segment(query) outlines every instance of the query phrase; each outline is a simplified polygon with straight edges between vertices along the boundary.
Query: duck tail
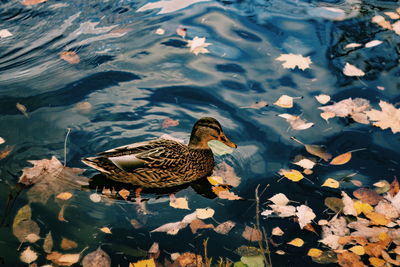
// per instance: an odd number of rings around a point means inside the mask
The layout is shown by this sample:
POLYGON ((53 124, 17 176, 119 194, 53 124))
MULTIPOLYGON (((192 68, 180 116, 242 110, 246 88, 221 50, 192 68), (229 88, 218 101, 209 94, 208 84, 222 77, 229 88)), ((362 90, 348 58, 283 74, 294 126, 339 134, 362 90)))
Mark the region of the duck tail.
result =
POLYGON ((88 157, 86 158, 82 158, 81 161, 88 166, 93 168, 99 171, 104 173, 108 173, 109 174, 110 172, 102 167, 103 164, 104 166, 104 160, 106 160, 105 158, 101 157, 88 157))

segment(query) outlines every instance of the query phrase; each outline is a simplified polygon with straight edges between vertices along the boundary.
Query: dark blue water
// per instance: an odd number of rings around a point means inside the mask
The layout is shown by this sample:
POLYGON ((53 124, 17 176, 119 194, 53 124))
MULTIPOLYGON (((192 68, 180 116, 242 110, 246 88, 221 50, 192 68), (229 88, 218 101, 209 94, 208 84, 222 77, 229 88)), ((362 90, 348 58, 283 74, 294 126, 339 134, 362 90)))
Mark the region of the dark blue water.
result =
MULTIPOLYGON (((79 244, 76 253, 88 245, 90 252, 100 245, 111 256, 114 266, 125 266, 140 259, 140 250, 147 251, 154 241, 160 244, 161 258, 168 257, 168 253, 189 251, 203 254, 202 241, 208 237, 208 251, 215 261, 219 256, 238 261, 240 257, 233 252, 239 246, 252 244, 241 237, 244 227, 255 223, 254 192, 257 185, 262 189, 270 185, 260 198, 262 203, 278 192, 284 193, 291 199, 310 206, 324 219, 324 197, 340 195, 340 191, 321 189, 320 184, 328 177, 340 178, 353 173, 367 186, 380 179, 392 180, 399 172, 400 135, 373 126, 356 123, 346 118, 335 118, 326 123, 319 115, 319 104, 313 97, 322 93, 330 95, 334 101, 357 97, 367 98, 376 109, 380 99, 396 105, 400 102, 400 83, 399 50, 400 36, 371 22, 372 17, 399 7, 396 1, 296 1, 283 0, 204 1, 179 10, 179 1, 175 0, 175 10, 143 9, 147 1, 51 1, 27 7, 16 1, 1 1, 0 29, 7 29, 13 36, 0 38, 0 136, 7 141, 0 146, 13 145, 13 152, 0 162, 0 212, 4 224, 0 231, 0 266, 27 266, 19 261, 19 252, 28 244, 22 244, 14 237, 10 226, 18 209, 29 202, 25 190, 12 199, 13 207, 7 208, 23 167, 31 166, 26 160, 49 158, 54 155, 63 162, 65 135, 71 130, 67 142, 67 166, 85 168, 79 159, 119 145, 157 138, 165 133, 188 141, 192 125, 199 117, 212 116, 220 121, 226 133, 240 147, 232 154, 217 158, 217 162, 227 162, 241 178, 241 184, 232 191, 245 199, 239 202, 207 197, 190 187, 180 190, 176 197, 188 197, 190 209, 210 207, 216 210, 214 218, 217 222, 233 220, 238 224, 226 237, 205 229, 194 235, 188 227, 174 236, 148 232, 163 224, 180 220, 190 211, 174 209, 168 206, 168 195, 147 194, 149 215, 139 215, 135 203, 119 200, 108 203, 95 203, 88 199, 93 190, 76 190, 65 215, 69 222, 62 222, 57 219, 60 206, 51 198, 46 204, 32 203, 33 220, 39 222, 42 239, 51 230, 55 241, 54 250, 60 251, 59 244, 62 237, 74 240, 79 244), (308 144, 325 144, 334 156, 353 149, 367 148, 356 153, 350 163, 340 166, 317 166, 309 178, 298 183, 279 179, 277 172, 282 168, 294 168, 290 163, 296 155, 306 153, 303 147, 291 140, 291 135, 308 144), (283 68, 281 62, 275 60, 279 55, 289 53, 311 56, 312 65, 305 70, 283 68), (194 55, 186 45, 186 41, 174 32, 181 25, 187 29, 187 41, 197 37, 206 37, 209 53, 194 55), (288 123, 277 115, 282 113, 301 114, 303 118, 315 123, 314 127, 303 131, 288 130, 288 123), (272 105, 283 93, 297 98, 293 108, 289 110, 272 105), (347 61, 365 71, 366 75, 358 78, 344 76, 342 70, 347 61), (348 43, 366 43, 376 39, 384 42, 378 46, 369 48, 344 49, 348 43), (66 50, 76 52, 80 58, 79 64, 69 64, 58 55, 66 50), (180 121, 178 126, 163 129, 162 124, 167 117, 180 121), (242 108, 258 101, 266 101, 271 105, 258 109, 242 108), (130 224, 131 218, 140 221, 144 226, 136 231, 130 224), (108 236, 97 230, 104 226, 111 227, 113 234, 108 236), (16 107, 17 102, 25 106, 29 117, 24 116, 16 107), (154 32, 159 28, 166 30, 162 36, 154 32), (336 8, 333 13, 321 7, 336 8), (81 109, 82 103, 90 108, 81 109)), ((317 247, 319 236, 299 229, 298 224, 287 219, 274 218, 261 221, 268 233, 278 224, 286 234, 273 240, 277 243, 285 243, 300 235, 308 244, 301 249, 288 246, 271 247, 273 266, 301 266, 312 263, 307 255, 308 247, 317 247), (280 248, 288 254, 282 257, 273 252, 280 248)), ((39 241, 31 246, 39 253, 38 266, 47 263, 39 241)), ((89 169, 84 175, 89 178, 97 173, 89 169)))

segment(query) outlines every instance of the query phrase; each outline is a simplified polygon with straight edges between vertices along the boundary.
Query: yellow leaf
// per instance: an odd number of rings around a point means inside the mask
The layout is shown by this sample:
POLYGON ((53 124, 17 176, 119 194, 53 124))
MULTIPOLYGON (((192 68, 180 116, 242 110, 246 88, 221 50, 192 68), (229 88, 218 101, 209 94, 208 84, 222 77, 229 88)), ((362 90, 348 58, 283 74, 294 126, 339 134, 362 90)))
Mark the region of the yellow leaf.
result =
POLYGON ((342 165, 346 163, 351 160, 352 154, 351 152, 347 152, 337 156, 331 160, 330 164, 333 165, 342 165))
POLYGON ((68 192, 64 192, 60 193, 55 197, 62 200, 66 200, 70 199, 73 195, 72 193, 68 192))
POLYGON ((362 213, 366 214, 372 212, 374 210, 372 206, 367 203, 363 203, 362 201, 355 201, 353 205, 356 210, 358 216, 361 212, 362 213))
POLYGON ((319 249, 313 248, 312 248, 308 251, 307 255, 313 257, 318 257, 322 255, 323 251, 319 249))
POLYGON ((384 260, 374 257, 370 257, 369 259, 369 263, 370 262, 372 266, 376 267, 380 267, 384 266, 385 262, 384 260))
POLYGON ((156 267, 154 260, 154 259, 150 258, 152 259, 142 260, 135 263, 130 263, 129 267, 156 267))
POLYGON ((380 233, 378 237, 379 239, 379 240, 383 241, 389 238, 388 234, 386 233, 388 232, 384 232, 380 233))
POLYGON ((304 177, 298 170, 290 169, 292 170, 287 170, 281 169, 279 173, 279 174, 284 176, 290 180, 297 182, 303 179, 304 177))
POLYGON ((288 244, 298 247, 302 247, 304 245, 304 241, 303 240, 299 238, 296 238, 291 241, 286 244, 288 244))
POLYGON ((360 256, 365 254, 365 252, 364 247, 360 245, 356 245, 356 246, 351 247, 349 250, 356 254, 360 256))
POLYGON ((99 231, 101 231, 108 234, 112 234, 111 229, 107 227, 103 227, 99 229, 101 230, 99 231))
POLYGON ((387 225, 391 221, 388 219, 382 214, 374 212, 370 212, 366 214, 365 213, 366 217, 370 219, 372 224, 379 225, 387 225))
POLYGON ((323 186, 333 188, 339 188, 340 184, 337 180, 331 178, 327 178, 323 184, 320 186, 323 186))
POLYGON ((211 183, 209 184, 213 185, 223 184, 223 178, 219 176, 210 176, 208 178, 207 176, 207 180, 211 183))
POLYGON ((127 200, 128 196, 130 195, 130 191, 129 191, 125 189, 120 189, 122 190, 118 191, 118 193, 123 199, 127 200))

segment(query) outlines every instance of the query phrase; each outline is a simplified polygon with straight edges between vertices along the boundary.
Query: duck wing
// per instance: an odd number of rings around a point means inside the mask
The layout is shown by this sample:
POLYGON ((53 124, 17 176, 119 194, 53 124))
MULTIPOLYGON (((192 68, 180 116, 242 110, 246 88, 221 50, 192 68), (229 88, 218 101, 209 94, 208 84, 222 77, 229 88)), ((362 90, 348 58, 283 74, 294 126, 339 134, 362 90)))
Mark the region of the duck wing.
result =
POLYGON ((98 157, 90 158, 93 164, 94 159, 105 161, 105 159, 120 169, 127 172, 132 172, 136 169, 141 168, 164 169, 169 169, 178 166, 178 164, 182 164, 182 159, 185 159, 184 154, 187 153, 187 146, 175 141, 162 139, 146 142, 136 143, 115 148, 98 154, 98 157))

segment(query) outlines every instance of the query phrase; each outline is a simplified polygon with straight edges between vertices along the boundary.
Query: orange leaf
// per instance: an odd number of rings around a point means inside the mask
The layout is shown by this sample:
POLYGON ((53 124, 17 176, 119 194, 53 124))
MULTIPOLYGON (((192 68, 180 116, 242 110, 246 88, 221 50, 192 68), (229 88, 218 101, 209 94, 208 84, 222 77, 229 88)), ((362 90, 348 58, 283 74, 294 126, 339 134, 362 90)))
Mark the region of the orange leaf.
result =
POLYGON ((64 217, 65 209, 65 205, 62 205, 62 206, 58 215, 58 220, 61 221, 68 222, 64 217))
POLYGON ((347 152, 337 156, 331 160, 330 164, 333 165, 342 165, 350 161, 351 157, 352 157, 352 153, 351 152, 347 152))
POLYGON ((400 188, 399 183, 396 177, 395 177, 392 182, 390 186, 389 194, 393 197, 400 191, 399 188, 400 188))
POLYGON ((380 267, 384 266, 385 262, 384 260, 374 257, 370 257, 369 259, 369 263, 370 262, 372 266, 376 267, 380 267))
POLYGON ((312 224, 309 223, 305 225, 303 229, 307 230, 308 231, 313 232, 317 234, 316 230, 315 229, 312 225, 312 224))
POLYGON ((70 199, 73 195, 72 193, 68 192, 62 192, 64 193, 60 193, 55 197, 62 200, 66 200, 70 199))
MULTIPOLYGON (((66 61, 71 64, 78 64, 80 62, 80 58, 75 52, 71 51, 64 51, 60 53, 60 58, 66 61)), ((27 1, 31 1, 33 0, 29 0, 27 1)))
POLYGON ((202 220, 198 219, 194 219, 190 224, 190 227, 192 231, 192 233, 196 233, 198 229, 214 228, 214 225, 210 224, 205 224, 202 220))
POLYGON ((100 230, 101 231, 108 234, 112 234, 111 229, 108 227, 104 227, 100 228, 100 230))
POLYGON ((338 262, 340 266, 347 267, 367 267, 361 260, 360 256, 355 254, 355 253, 350 252, 346 251, 345 252, 338 254, 338 262))
POLYGON ((391 221, 388 219, 382 214, 375 212, 370 212, 364 215, 368 218, 370 219, 372 224, 377 225, 387 225, 391 221))
POLYGON ((130 194, 130 191, 129 191, 125 189, 120 189, 122 190, 118 191, 118 193, 124 200, 128 200, 127 199, 130 194))
POLYGON ((34 5, 48 1, 46 0, 23 0, 21 3, 24 5, 34 5))

